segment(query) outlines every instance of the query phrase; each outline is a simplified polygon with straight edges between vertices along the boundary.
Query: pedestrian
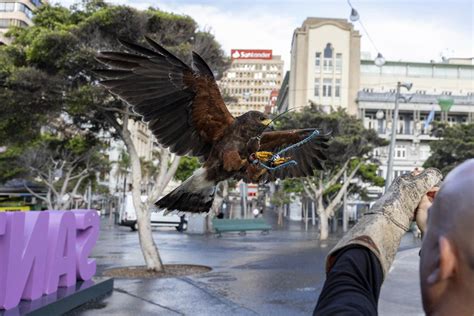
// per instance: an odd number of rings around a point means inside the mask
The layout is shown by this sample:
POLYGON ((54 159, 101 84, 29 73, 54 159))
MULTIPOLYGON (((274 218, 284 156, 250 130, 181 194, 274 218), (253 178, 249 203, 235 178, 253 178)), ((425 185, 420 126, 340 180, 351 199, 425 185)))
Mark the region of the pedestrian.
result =
POLYGON ((388 190, 347 234, 338 243, 329 253, 326 263, 327 276, 313 315, 377 315, 377 305, 381 286, 393 261, 402 237, 415 217, 424 238, 420 253, 420 281, 424 311, 428 315, 474 315, 474 158, 462 164, 449 173, 439 190, 435 186, 441 179, 441 173, 434 168, 401 176, 394 181, 388 190))

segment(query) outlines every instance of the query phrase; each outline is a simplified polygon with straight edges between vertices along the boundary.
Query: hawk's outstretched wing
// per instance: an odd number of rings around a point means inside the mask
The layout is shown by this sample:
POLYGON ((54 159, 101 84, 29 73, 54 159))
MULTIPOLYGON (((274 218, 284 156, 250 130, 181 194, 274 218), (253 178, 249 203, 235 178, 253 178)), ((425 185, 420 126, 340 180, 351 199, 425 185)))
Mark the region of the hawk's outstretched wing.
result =
POLYGON ((222 98, 212 72, 208 66, 198 54, 193 51, 193 65, 192 69, 179 59, 150 38, 145 37, 152 49, 124 41, 120 43, 134 53, 116 52, 101 52, 97 59, 111 68, 96 70, 97 74, 107 79, 100 82, 106 88, 130 104, 135 112, 141 115, 161 145, 168 148, 174 153, 181 155, 187 154, 207 159, 213 143, 222 137, 226 128, 234 121, 222 98))
MULTIPOLYGON (((329 134, 321 134, 311 139, 307 142, 284 153, 283 157, 289 157, 297 162, 297 165, 291 165, 277 170, 271 171, 264 175, 262 180, 272 181, 277 178, 281 179, 299 177, 314 176, 314 169, 324 169, 323 164, 326 159, 325 150, 328 146, 329 134)), ((269 151, 276 153, 285 148, 286 148, 303 140, 313 133, 316 129, 298 129, 291 130, 263 132, 260 143, 260 151, 269 151)))

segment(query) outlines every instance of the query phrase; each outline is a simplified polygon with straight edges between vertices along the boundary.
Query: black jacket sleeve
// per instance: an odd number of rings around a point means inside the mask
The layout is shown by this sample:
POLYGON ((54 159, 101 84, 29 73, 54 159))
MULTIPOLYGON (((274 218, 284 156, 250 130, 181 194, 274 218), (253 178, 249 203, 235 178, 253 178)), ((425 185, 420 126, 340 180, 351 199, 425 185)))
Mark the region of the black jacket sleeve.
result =
POLYGON ((334 264, 328 274, 313 314, 316 315, 377 315, 377 306, 380 290, 383 280, 383 271, 380 263, 373 253, 365 247, 353 246, 341 250, 336 256, 334 264))

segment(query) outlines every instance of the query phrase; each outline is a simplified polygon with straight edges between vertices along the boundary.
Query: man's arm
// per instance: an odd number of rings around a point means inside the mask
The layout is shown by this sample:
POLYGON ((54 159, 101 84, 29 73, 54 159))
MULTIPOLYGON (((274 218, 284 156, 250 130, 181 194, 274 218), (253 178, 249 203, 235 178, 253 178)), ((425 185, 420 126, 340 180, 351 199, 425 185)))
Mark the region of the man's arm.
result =
POLYGON ((321 315, 332 314, 330 308, 338 308, 338 313, 351 313, 360 310, 365 312, 371 310, 376 314, 377 302, 381 284, 386 275, 393 261, 403 235, 408 229, 410 224, 414 217, 414 212, 424 195, 441 180, 442 174, 436 169, 428 169, 419 174, 407 174, 396 179, 387 191, 359 221, 338 243, 330 252, 326 262, 327 278, 314 314, 321 315))
POLYGON ((372 252, 366 248, 361 246, 352 246, 341 250, 336 256, 334 265, 328 274, 314 311, 314 315, 340 315, 345 313, 353 315, 377 315, 377 306, 380 290, 383 280, 383 272, 380 264, 378 260, 372 252))

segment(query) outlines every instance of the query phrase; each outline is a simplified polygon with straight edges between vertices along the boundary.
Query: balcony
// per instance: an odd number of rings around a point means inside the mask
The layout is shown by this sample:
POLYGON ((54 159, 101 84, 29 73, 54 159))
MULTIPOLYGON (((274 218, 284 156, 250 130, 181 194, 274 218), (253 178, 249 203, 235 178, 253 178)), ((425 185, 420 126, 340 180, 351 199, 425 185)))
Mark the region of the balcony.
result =
MULTIPOLYGON (((412 104, 438 104, 438 99, 444 97, 448 97, 454 100, 454 105, 470 105, 473 107, 472 111, 474 111, 474 95, 452 95, 448 96, 437 94, 410 94, 412 97, 409 103, 412 104)), ((359 91, 356 101, 358 103, 362 102, 395 103, 395 93, 391 92, 377 92, 359 91)))

